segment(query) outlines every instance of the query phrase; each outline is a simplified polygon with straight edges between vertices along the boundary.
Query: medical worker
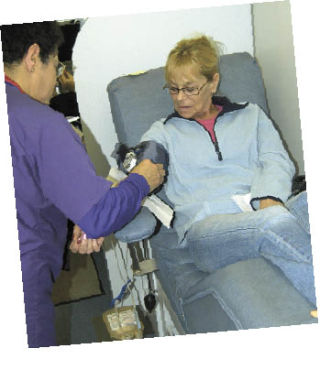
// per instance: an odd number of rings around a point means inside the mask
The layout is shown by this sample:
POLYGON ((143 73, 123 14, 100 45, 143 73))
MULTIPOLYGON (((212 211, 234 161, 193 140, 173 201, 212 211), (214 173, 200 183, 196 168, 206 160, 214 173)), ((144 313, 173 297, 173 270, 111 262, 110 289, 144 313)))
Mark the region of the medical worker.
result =
POLYGON ((11 146, 18 226, 28 340, 29 347, 51 346, 56 344, 54 321, 54 306, 51 300, 51 295, 53 284, 61 269, 67 230, 67 219, 72 220, 87 236, 90 241, 84 241, 84 248, 89 248, 89 252, 100 249, 101 240, 95 240, 119 229, 133 218, 140 208, 142 199, 161 184, 165 175, 162 164, 155 164, 147 159, 134 168, 127 178, 116 187, 111 188, 112 183, 96 175, 94 168, 79 138, 63 115, 51 109, 48 105, 56 85, 56 80, 63 69, 58 59, 58 48, 63 40, 61 30, 55 22, 41 22, 27 24, 5 25, 1 26, 1 31, 11 146))

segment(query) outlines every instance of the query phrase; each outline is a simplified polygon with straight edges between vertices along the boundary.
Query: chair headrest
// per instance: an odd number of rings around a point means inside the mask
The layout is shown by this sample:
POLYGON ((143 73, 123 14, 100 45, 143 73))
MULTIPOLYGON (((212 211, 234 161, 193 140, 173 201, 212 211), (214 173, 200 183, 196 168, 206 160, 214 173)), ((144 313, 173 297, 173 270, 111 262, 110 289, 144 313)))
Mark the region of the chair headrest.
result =
MULTIPOLYGON (((115 129, 120 142, 131 147, 136 145, 139 141, 142 135, 150 126, 155 121, 166 117, 173 112, 173 105, 169 94, 162 89, 165 84, 164 71, 164 67, 160 67, 141 74, 124 76, 117 78, 110 82, 107 88, 115 129)), ((267 107, 264 87, 260 69, 255 59, 248 53, 235 53, 221 56, 220 63, 220 84, 217 94, 228 97, 232 102, 243 102, 247 101, 258 104, 267 112, 267 107)))

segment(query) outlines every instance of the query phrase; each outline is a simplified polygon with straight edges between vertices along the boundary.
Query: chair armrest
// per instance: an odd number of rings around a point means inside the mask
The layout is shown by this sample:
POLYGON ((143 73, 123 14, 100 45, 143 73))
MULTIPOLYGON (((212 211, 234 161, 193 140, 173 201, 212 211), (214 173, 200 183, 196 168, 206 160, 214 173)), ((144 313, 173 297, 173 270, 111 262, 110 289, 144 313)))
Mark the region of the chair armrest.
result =
POLYGON ((120 230, 114 233, 115 237, 119 240, 126 243, 131 243, 139 241, 150 237, 153 233, 157 224, 157 221, 154 215, 145 207, 141 207, 141 210, 137 214, 132 221, 127 224, 120 230))

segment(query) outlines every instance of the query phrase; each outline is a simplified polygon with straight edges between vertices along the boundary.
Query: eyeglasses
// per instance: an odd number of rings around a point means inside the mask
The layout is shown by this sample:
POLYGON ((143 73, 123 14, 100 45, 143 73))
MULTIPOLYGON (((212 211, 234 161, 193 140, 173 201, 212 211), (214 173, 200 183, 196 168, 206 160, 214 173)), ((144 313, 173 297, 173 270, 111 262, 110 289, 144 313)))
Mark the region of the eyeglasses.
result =
POLYGON ((59 61, 56 68, 56 73, 58 79, 63 73, 66 67, 63 63, 59 61))
POLYGON ((166 85, 162 88, 164 89, 168 89, 169 93, 172 95, 178 95, 181 90, 186 96, 190 96, 199 95, 199 94, 201 90, 208 82, 207 80, 202 86, 198 88, 194 87, 185 87, 181 88, 173 87, 169 85, 166 85))

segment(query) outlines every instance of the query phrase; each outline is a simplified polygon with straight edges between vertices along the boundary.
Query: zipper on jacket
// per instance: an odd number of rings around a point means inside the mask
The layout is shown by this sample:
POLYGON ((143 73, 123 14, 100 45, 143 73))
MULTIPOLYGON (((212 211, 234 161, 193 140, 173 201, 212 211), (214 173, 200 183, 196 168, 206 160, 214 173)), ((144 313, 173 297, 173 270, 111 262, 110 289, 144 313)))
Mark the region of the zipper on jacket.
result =
POLYGON ((222 153, 220 151, 219 146, 217 140, 214 142, 213 142, 215 149, 216 152, 218 157, 218 160, 221 161, 223 160, 222 153))
MULTIPOLYGON (((221 161, 223 160, 222 154, 220 150, 218 142, 217 137, 215 130, 215 127, 217 123, 218 119, 220 115, 223 111, 223 108, 218 114, 216 117, 214 126, 213 127, 213 131, 215 139, 215 141, 213 142, 217 156, 218 156, 218 160, 221 161)), ((212 136, 209 133, 210 137, 212 136)))
MULTIPOLYGON (((231 103, 228 98, 225 97, 213 96, 212 101, 214 104, 221 105, 223 108, 218 114, 216 118, 216 122, 213 128, 214 135, 216 140, 214 142, 212 139, 210 134, 199 122, 194 119, 189 119, 190 121, 194 121, 196 122, 204 128, 210 137, 210 139, 214 146, 219 161, 223 160, 222 154, 220 150, 216 134, 214 127, 216 126, 217 121, 219 117, 226 113, 245 108, 249 103, 248 102, 244 104, 231 103)), ((164 122, 164 125, 170 118, 177 117, 183 118, 175 111, 167 117, 164 122)))
POLYGON ((215 119, 215 123, 213 127, 213 131, 215 139, 215 141, 213 141, 210 133, 201 123, 194 119, 191 120, 195 121, 198 124, 206 131, 210 138, 210 139, 214 146, 215 150, 216 153, 219 161, 222 161, 223 159, 222 154, 220 150, 216 134, 215 129, 214 129, 217 122, 217 120, 219 116, 222 111, 220 112, 219 112, 215 119))
MULTIPOLYGON (((215 150, 216 153, 219 161, 221 161, 223 160, 222 153, 221 153, 217 139, 217 137, 214 129, 213 127, 213 132, 215 137, 215 141, 213 141, 209 131, 199 122, 197 120, 193 119, 202 129, 204 129, 209 136, 210 137, 210 141, 213 143, 215 150)), ((218 117, 217 115, 216 119, 216 121, 218 117)))

